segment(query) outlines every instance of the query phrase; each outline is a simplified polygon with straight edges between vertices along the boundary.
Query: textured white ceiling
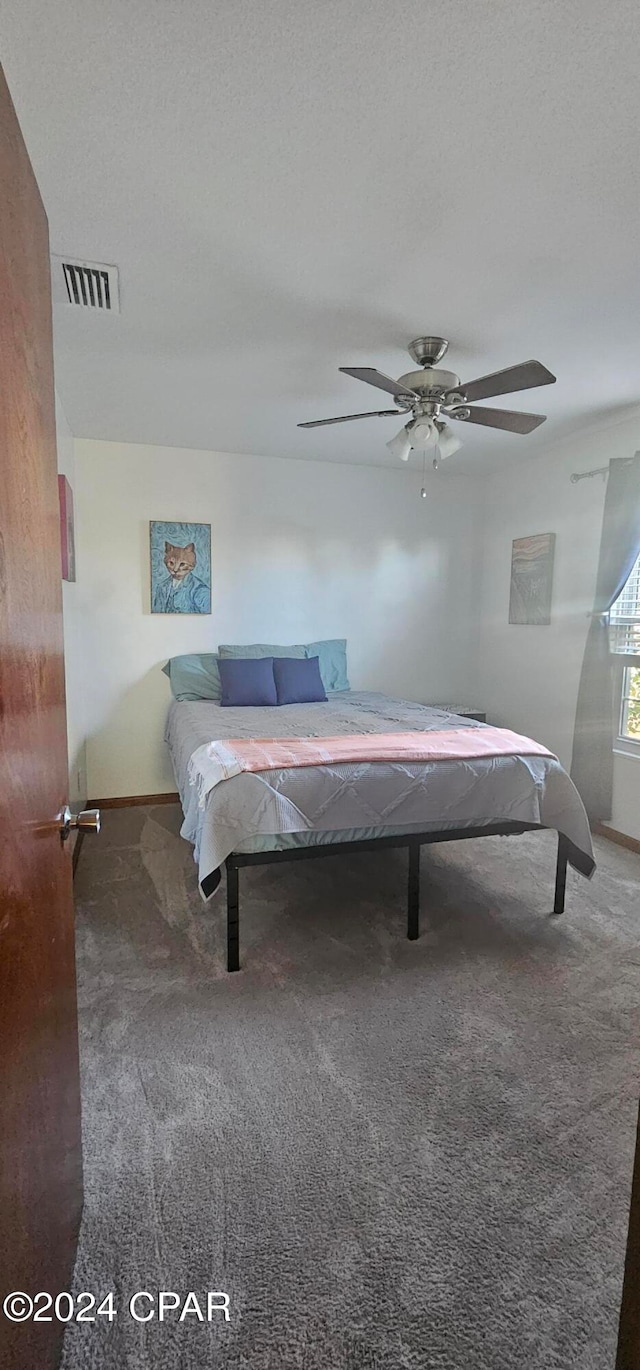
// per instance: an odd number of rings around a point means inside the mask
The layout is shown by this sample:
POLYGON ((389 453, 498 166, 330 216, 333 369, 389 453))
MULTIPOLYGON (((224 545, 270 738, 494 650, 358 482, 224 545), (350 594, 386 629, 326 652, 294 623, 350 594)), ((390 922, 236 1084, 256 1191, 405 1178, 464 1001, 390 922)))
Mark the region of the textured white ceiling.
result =
POLYGON ((549 413, 549 422, 526 439, 467 428, 459 466, 532 456, 550 439, 638 399, 640 85, 637 77, 640 21, 636 0, 458 0, 99 0, 16 0, 3 14, 2 59, 49 216, 52 250, 120 266, 122 314, 108 319, 57 307, 55 321, 57 382, 72 430, 86 437, 393 465, 384 445, 401 425, 380 419, 303 433, 297 421, 387 406, 384 394, 338 373, 338 365, 369 364, 398 375, 412 365, 403 349, 416 334, 438 332, 452 340, 448 364, 465 378, 536 356, 558 375, 558 385, 495 402, 549 413))

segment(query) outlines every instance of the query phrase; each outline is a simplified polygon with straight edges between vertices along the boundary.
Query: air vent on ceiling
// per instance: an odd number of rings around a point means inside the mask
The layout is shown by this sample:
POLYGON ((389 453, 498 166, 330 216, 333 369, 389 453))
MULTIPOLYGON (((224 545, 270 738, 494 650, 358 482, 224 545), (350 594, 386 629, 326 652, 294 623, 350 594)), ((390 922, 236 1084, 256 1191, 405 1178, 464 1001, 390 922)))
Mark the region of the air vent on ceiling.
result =
POLYGON ((64 257, 53 257, 53 302, 69 304, 75 307, 99 310, 106 312, 119 313, 118 270, 115 266, 76 260, 64 257))

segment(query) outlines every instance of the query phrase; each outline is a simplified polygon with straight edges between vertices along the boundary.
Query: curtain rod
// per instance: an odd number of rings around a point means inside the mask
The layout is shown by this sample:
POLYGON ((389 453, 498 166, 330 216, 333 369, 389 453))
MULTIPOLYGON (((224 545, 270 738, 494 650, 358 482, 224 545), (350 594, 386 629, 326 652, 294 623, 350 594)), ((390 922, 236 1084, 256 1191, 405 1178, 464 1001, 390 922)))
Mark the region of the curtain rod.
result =
MULTIPOLYGON (((570 482, 574 484, 584 479, 600 475, 606 477, 609 473, 609 463, 608 465, 585 472, 576 473, 572 473, 570 477, 570 482)), ((633 458, 622 459, 626 463, 635 460, 633 458)))
POLYGON ((584 472, 571 474, 570 479, 571 483, 574 484, 584 479, 593 477, 598 475, 607 476, 609 472, 609 465, 584 472))

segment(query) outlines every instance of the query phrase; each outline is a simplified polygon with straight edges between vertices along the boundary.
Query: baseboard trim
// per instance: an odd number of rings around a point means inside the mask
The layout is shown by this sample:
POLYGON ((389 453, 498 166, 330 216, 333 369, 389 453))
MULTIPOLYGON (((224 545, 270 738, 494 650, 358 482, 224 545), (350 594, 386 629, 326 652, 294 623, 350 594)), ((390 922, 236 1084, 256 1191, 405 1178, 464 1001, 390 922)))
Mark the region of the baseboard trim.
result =
POLYGON ((163 792, 165 793, 119 797, 111 797, 99 799, 93 799, 89 802, 89 806, 105 809, 144 805, 170 804, 179 802, 179 796, 177 792, 163 792))
POLYGON ((595 834, 600 836, 616 844, 634 852, 640 855, 640 840, 632 837, 617 830, 609 827, 603 824, 597 824, 594 829, 595 834))

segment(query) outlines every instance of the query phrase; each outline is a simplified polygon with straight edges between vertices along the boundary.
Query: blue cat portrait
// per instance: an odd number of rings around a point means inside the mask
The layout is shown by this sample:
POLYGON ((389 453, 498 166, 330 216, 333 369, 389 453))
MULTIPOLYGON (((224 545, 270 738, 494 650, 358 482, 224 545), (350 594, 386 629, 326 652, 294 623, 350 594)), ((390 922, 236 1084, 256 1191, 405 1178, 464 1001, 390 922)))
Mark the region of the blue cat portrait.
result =
POLYGON ((209 614, 211 610, 211 525, 205 524, 150 521, 151 580, 151 613, 209 614))

